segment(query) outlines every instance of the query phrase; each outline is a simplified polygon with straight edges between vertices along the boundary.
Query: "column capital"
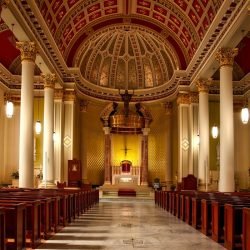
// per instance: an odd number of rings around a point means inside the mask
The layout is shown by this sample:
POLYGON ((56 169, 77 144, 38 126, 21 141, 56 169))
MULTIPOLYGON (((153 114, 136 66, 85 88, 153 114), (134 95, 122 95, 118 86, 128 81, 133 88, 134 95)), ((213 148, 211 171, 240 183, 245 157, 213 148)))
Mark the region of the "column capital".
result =
POLYGON ((197 92, 191 92, 190 95, 189 100, 190 98, 190 103, 199 103, 199 97, 197 92))
POLYGON ((172 102, 166 102, 164 103, 165 113, 167 115, 171 115, 172 113, 173 106, 172 102))
POLYGON ((76 94, 74 90, 65 90, 64 93, 64 101, 74 101, 75 103, 76 99, 76 94))
POLYGON ((144 136, 148 136, 149 132, 150 132, 150 128, 143 128, 142 131, 144 136))
POLYGON ((21 53, 21 61, 26 60, 30 61, 35 62, 37 52, 37 48, 35 42, 25 41, 21 41, 23 42, 16 42, 16 46, 18 50, 19 49, 21 53))
POLYGON ((109 135, 111 130, 109 127, 103 127, 103 130, 105 135, 109 135))
POLYGON ((62 89, 55 89, 54 94, 54 99, 58 100, 62 100, 64 95, 64 90, 62 89))
POLYGON ((41 74, 42 77, 44 81, 44 88, 50 88, 54 89, 55 87, 55 81, 56 79, 55 74, 41 74))
POLYGON ((177 97, 177 104, 189 104, 190 102, 190 98, 189 93, 179 93, 177 97))
POLYGON ((233 66, 234 61, 234 57, 237 56, 238 52, 238 48, 219 48, 215 56, 215 59, 220 63, 220 67, 223 66, 233 66))
POLYGON ((211 82, 210 80, 200 79, 196 82, 196 86, 197 86, 199 92, 203 92, 208 93, 209 91, 209 87, 211 83, 211 82))

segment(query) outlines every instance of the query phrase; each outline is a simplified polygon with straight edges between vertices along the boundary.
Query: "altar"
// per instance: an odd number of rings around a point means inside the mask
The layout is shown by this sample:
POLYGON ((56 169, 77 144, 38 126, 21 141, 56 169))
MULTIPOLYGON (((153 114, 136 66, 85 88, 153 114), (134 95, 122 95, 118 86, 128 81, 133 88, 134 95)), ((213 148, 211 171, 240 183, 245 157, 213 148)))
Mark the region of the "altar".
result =
POLYGON ((125 160, 121 162, 120 166, 112 166, 111 177, 112 175, 112 185, 121 184, 129 184, 140 185, 140 167, 136 166, 132 166, 132 162, 128 161, 129 160, 125 160))

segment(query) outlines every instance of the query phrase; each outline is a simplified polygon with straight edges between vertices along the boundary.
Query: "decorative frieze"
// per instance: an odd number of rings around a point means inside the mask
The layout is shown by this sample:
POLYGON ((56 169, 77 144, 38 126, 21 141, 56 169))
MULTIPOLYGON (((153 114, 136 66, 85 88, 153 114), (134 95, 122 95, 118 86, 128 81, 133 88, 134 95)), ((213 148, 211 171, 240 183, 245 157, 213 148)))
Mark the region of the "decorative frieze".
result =
POLYGON ((87 110, 89 102, 86 100, 80 100, 80 112, 87 112, 87 110))
POLYGON ((177 104, 189 104, 190 102, 190 98, 189 93, 179 93, 177 97, 177 104))
POLYGON ((197 92, 191 92, 190 95, 190 103, 199 103, 199 97, 197 92))
POLYGON ((64 96, 64 90, 62 89, 55 89, 54 94, 54 99, 58 100, 62 100, 64 96))
POLYGON ((171 115, 173 110, 173 106, 172 102, 166 102, 165 104, 164 102, 165 114, 167 115, 171 115))
POLYGON ((16 46, 18 50, 19 49, 21 53, 21 60, 28 60, 34 62, 35 62, 37 52, 37 48, 35 42, 24 41, 22 42, 16 42, 16 46))
POLYGON ((233 66, 234 61, 234 57, 237 56, 238 52, 238 48, 220 48, 217 52, 215 58, 220 64, 220 68, 222 66, 233 66))
POLYGON ((76 101, 76 95, 75 90, 65 90, 64 93, 64 101, 76 101))
POLYGON ((43 74, 41 75, 44 81, 44 88, 50 88, 54 89, 55 87, 55 81, 56 79, 55 74, 43 74))

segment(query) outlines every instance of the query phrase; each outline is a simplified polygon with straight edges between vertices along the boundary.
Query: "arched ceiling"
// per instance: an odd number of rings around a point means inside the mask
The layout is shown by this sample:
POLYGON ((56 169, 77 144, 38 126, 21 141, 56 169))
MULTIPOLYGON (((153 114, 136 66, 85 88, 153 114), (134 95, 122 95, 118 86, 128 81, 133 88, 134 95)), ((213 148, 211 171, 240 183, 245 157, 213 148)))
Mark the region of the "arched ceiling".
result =
POLYGON ((92 33, 106 26, 127 23, 135 24, 155 31, 163 36, 176 49, 176 53, 179 58, 183 70, 187 64, 191 59, 215 16, 223 1, 195 0, 191 1, 187 0, 175 0, 171 1, 163 0, 154 1, 144 0, 91 0, 87 1, 79 0, 37 0, 36 2, 62 54, 66 61, 68 66, 72 66, 72 62, 78 48, 80 42, 82 42, 92 33))

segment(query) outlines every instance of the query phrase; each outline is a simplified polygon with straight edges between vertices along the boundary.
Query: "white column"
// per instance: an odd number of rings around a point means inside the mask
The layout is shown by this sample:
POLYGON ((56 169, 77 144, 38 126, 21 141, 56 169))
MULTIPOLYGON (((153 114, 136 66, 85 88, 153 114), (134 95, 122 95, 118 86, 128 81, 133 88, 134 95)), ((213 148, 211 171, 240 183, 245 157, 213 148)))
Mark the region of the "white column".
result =
POLYGON ((238 54, 238 49, 224 48, 220 48, 216 55, 216 59, 220 62, 220 170, 219 187, 219 191, 224 192, 231 192, 235 191, 234 168, 234 131, 233 108, 233 100, 232 77, 233 64, 234 58, 238 54))
POLYGON ((54 147, 54 160, 55 176, 55 180, 60 181, 58 182, 63 182, 62 155, 63 145, 62 141, 63 123, 63 113, 64 115, 63 108, 63 89, 55 89, 54 98, 54 130, 55 134, 54 147))
POLYGON ((209 101, 208 96, 209 86, 209 82, 208 82, 204 80, 198 80, 197 85, 199 93, 199 135, 200 139, 199 148, 199 162, 198 171, 199 189, 204 191, 205 189, 207 192, 207 187, 209 179, 209 175, 208 177, 209 171, 209 101))
POLYGON ((41 184, 41 187, 49 188, 54 187, 56 186, 54 182, 54 145, 53 141, 54 123, 54 95, 55 79, 55 75, 53 74, 44 74, 46 75, 42 75, 44 79, 44 116, 43 149, 43 180, 41 184))
POLYGON ((21 86, 21 99, 20 122, 20 130, 19 153, 19 187, 28 188, 34 188, 34 127, 33 114, 34 108, 33 103, 34 95, 33 90, 34 72, 36 53, 36 47, 34 42, 24 41, 26 42, 17 42, 17 47, 21 52, 22 67, 21 86))
POLYGON ((190 174, 194 175, 198 178, 198 158, 199 150, 199 141, 198 120, 198 106, 199 100, 198 95, 196 92, 192 92, 191 94, 190 92, 190 97, 189 116, 189 128, 190 140, 189 159, 189 169, 188 174, 190 174))
POLYGON ((165 111, 167 123, 166 131, 166 161, 165 176, 166 186, 167 190, 170 190, 170 187, 173 182, 172 177, 172 168, 171 149, 171 139, 172 129, 171 125, 172 111, 173 107, 171 102, 167 102, 166 104, 165 102, 165 111))

